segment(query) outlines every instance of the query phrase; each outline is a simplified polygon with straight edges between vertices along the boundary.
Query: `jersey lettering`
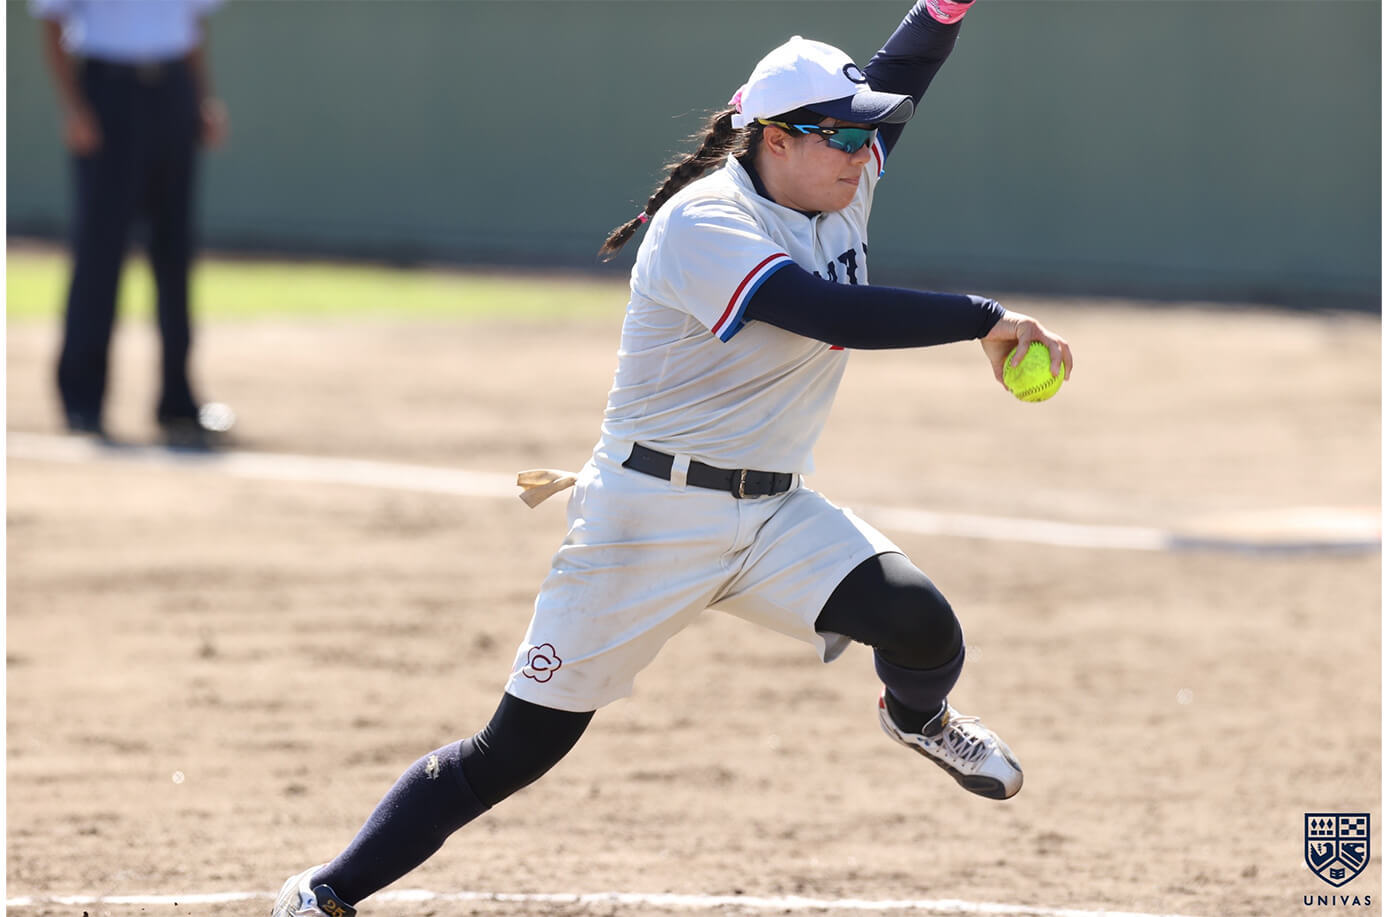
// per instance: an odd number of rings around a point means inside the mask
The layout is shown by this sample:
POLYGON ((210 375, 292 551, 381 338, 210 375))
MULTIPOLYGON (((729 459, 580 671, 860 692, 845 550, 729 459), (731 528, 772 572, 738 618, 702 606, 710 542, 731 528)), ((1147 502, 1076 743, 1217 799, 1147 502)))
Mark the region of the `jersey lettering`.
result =
MULTIPOLYGON (((838 269, 835 262, 843 265, 846 269, 847 281, 849 285, 858 285, 858 259, 856 249, 849 249, 832 261, 826 263, 825 268, 829 281, 837 283, 839 279, 838 269)), ((822 276, 818 270, 813 273, 817 278, 822 276)), ((866 254, 866 247, 864 243, 864 254, 866 254)))
POLYGON ((857 253, 855 249, 850 249, 836 258, 839 262, 845 265, 847 271, 848 283, 851 285, 857 285, 858 281, 857 276, 857 253))

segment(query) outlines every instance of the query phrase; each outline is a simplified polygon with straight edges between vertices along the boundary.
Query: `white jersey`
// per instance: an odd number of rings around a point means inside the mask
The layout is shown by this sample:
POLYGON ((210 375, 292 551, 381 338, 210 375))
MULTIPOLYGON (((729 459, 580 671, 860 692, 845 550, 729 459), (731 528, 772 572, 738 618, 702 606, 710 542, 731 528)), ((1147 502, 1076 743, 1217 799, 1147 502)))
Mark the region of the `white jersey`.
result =
POLYGON ((686 186, 661 207, 648 226, 631 275, 631 296, 623 327, 618 364, 602 427, 606 441, 638 442, 667 453, 683 454, 716 467, 799 473, 812 471, 812 448, 824 426, 848 359, 845 350, 763 323, 743 324, 742 315, 751 296, 769 274, 791 262, 824 278, 846 284, 867 284, 867 222, 876 184, 881 175, 884 151, 877 138, 854 199, 844 210, 808 217, 759 195, 746 169, 731 155, 721 169, 686 186))

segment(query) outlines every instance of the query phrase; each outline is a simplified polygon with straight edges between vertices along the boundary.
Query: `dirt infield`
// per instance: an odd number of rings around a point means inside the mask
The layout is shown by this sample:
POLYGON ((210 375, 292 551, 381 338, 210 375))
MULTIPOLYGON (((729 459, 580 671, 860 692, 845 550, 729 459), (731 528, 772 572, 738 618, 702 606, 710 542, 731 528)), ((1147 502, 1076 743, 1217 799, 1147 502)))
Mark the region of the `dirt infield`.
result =
MULTIPOLYGON (((636 696, 601 712, 579 747, 549 776, 464 831, 398 887, 507 893, 612 892, 994 902, 1040 907, 1220 915, 1302 914, 1304 895, 1371 895, 1378 911, 1380 860, 1337 892, 1304 864, 1303 813, 1380 811, 1380 558, 1378 552, 1164 552, 1070 548, 890 532, 953 600, 970 643, 970 662, 953 700, 1005 735, 1027 768, 1027 788, 1008 804, 973 798, 878 732, 870 653, 858 647, 826 667, 805 647, 713 613, 674 640, 638 682, 636 696)), ((236 479, 208 470, 8 461, 8 895, 42 899, 14 914, 264 914, 268 901, 215 904, 61 904, 50 896, 272 892, 288 873, 335 854, 400 771, 422 753, 475 730, 492 711, 563 523, 562 499, 543 505, 337 485, 236 479)), ((1076 522, 1190 528, 1249 512, 1275 526, 1289 507, 1378 511, 1380 475, 1380 324, 1375 318, 1018 300, 1073 341, 1078 370, 1059 398, 1042 406, 1016 404, 996 387, 975 345, 854 356, 811 482, 840 502, 1076 522)), ((580 465, 592 444, 613 366, 621 303, 608 321, 575 324, 248 322, 203 326, 198 361, 206 391, 237 406, 241 448, 494 471, 580 465)), ((50 368, 56 329, 20 323, 7 329, 9 430, 57 432, 50 368)), ((153 342, 146 328, 123 328, 117 338, 112 429, 131 440, 151 439, 153 342)), ((652 903, 372 902, 363 915, 698 913, 652 903)))

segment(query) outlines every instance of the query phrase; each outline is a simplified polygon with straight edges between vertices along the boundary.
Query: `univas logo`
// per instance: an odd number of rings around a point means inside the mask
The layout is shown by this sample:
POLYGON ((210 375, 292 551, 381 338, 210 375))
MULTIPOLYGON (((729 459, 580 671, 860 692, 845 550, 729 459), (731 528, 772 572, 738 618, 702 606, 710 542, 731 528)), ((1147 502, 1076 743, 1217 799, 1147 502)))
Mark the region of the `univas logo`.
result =
POLYGON ((552 644, 546 643, 532 647, 528 652, 527 663, 522 672, 523 676, 542 683, 549 681, 555 671, 559 670, 562 666, 562 662, 552 644))
POLYGON ((1370 860, 1370 838, 1369 833, 1370 817, 1368 813, 1305 813, 1305 861, 1313 873, 1327 883, 1335 887, 1343 886, 1361 873, 1370 860))

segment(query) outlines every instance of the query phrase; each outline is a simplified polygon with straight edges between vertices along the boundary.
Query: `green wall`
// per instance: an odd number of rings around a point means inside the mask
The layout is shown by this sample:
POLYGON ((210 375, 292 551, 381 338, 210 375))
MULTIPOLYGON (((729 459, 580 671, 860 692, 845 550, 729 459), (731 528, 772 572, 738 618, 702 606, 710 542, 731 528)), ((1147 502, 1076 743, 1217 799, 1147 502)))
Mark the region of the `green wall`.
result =
MULTIPOLYGON (((1014 290, 1143 294, 1378 308, 1380 288, 1380 4, 1366 0, 1308 2, 1200 0, 979 0, 949 61, 891 160, 876 208, 871 240, 874 280, 999 293, 1014 290)), ((211 18, 213 69, 232 116, 232 141, 206 159, 201 224, 209 246, 326 252, 399 260, 586 266, 609 228, 631 216, 706 111, 722 106, 761 54, 794 32, 831 41, 865 63, 907 9, 907 2, 720 2, 232 0, 211 18)), ((8 217, 10 235, 63 233, 68 191, 51 91, 26 3, 7 3, 8 217)))

